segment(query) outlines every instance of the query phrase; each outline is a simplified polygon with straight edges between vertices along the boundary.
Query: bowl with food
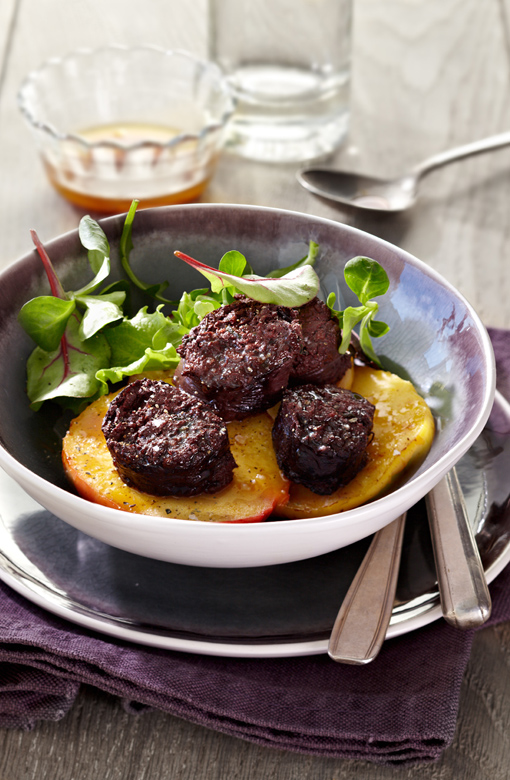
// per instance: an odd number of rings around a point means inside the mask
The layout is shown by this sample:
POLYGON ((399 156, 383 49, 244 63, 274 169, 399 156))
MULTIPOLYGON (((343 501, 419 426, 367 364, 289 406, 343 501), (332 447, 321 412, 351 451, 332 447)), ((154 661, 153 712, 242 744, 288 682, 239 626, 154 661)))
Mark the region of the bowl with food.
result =
POLYGON ((242 567, 271 565, 314 557, 352 543, 375 532, 414 505, 455 465, 481 432, 491 410, 495 391, 494 359, 488 335, 472 307, 448 282, 419 260, 387 242, 337 222, 283 210, 242 205, 196 204, 139 210, 135 201, 127 214, 96 221, 84 216, 77 230, 47 242, 32 231, 35 249, 3 271, 0 287, 0 363, 4 380, 0 403, 0 466, 48 511, 87 534, 113 546, 156 559, 197 566, 242 567))
POLYGON ((223 146, 225 126, 235 107, 219 67, 184 51, 163 49, 152 46, 112 46, 95 49, 81 49, 61 57, 54 57, 27 75, 18 92, 18 104, 30 130, 49 180, 61 195, 82 209, 112 214, 127 210, 133 198, 141 198, 145 207, 190 202, 198 199, 213 175, 223 146))

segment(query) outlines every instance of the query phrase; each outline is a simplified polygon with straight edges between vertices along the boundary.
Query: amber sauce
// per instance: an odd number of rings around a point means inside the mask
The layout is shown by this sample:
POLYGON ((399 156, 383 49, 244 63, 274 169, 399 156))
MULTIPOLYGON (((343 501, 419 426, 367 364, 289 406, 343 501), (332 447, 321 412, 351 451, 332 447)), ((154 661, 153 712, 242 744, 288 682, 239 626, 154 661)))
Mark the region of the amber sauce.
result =
MULTIPOLYGON (((210 175, 204 175, 203 179, 189 187, 185 187, 140 198, 138 192, 115 197, 101 195, 102 183, 99 174, 93 177, 97 183, 97 188, 91 187, 90 180, 85 187, 80 187, 79 177, 54 166, 49 160, 42 159, 50 183, 62 196, 75 205, 83 209, 105 214, 121 213, 128 210, 134 198, 139 198, 141 208, 187 203, 198 199, 209 183, 210 175), (89 190, 93 189, 97 189, 96 193, 89 190)), ((127 147, 139 141, 152 141, 156 143, 165 143, 180 133, 176 129, 150 125, 124 123, 100 126, 84 129, 75 134, 92 143, 113 140, 127 147)), ((119 164, 122 165, 122 157, 126 154, 121 147, 117 154, 119 164)), ((169 176, 169 183, 171 189, 171 180, 169 176)))
MULTIPOLYGON (((55 178, 55 170, 45 163, 48 178, 55 189, 70 202, 83 209, 106 214, 122 213, 129 210, 133 198, 103 198, 84 193, 68 188, 55 178)), ((140 208, 148 208, 152 207, 187 203, 198 199, 208 184, 208 180, 205 180, 193 187, 179 192, 152 198, 143 198, 140 204, 140 208)))

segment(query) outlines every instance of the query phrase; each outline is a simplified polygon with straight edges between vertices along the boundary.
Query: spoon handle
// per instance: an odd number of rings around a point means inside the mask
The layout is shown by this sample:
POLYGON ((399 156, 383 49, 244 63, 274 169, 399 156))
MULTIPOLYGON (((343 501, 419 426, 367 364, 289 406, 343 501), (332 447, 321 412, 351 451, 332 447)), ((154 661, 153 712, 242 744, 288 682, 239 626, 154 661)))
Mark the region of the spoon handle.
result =
POLYGON ((491 601, 480 555, 469 524, 465 505, 456 470, 452 469, 426 497, 427 508, 443 615, 447 622, 458 628, 466 629, 481 625, 487 620, 491 612, 491 601))
POLYGON ((404 514, 376 533, 369 548, 340 608, 329 641, 328 654, 334 661, 352 664, 367 664, 377 656, 383 644, 391 616, 395 595, 406 515, 404 514))
POLYGON ((504 147, 510 145, 510 132, 508 131, 503 133, 495 135, 448 150, 428 158, 414 168, 413 172, 418 178, 422 177, 431 171, 457 160, 504 147))

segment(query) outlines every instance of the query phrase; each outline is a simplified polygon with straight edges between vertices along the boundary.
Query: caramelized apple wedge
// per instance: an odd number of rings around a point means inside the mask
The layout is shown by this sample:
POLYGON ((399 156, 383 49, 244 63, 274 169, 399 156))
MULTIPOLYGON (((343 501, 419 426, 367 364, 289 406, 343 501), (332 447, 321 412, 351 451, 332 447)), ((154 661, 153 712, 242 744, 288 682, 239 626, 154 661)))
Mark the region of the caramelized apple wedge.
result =
POLYGON ((212 522, 255 522, 263 520, 274 512, 275 508, 288 500, 289 482, 283 478, 278 468, 272 445, 271 435, 272 419, 265 413, 240 421, 229 423, 228 428, 231 450, 238 466, 234 471, 234 478, 231 484, 216 494, 201 495, 190 498, 153 496, 127 486, 120 478, 114 466, 101 429, 102 421, 114 393, 92 403, 73 421, 63 443, 63 464, 66 473, 80 495, 87 499, 103 505, 130 512, 212 522))
POLYGON ((354 508, 363 504, 390 490, 407 471, 416 468, 425 457, 434 438, 434 421, 429 408, 410 383, 389 372, 356 366, 351 390, 367 398, 375 406, 374 427, 374 437, 368 448, 368 463, 351 482, 328 496, 317 495, 301 485, 291 485, 289 502, 275 509, 277 515, 290 519, 328 515, 354 508))
MULTIPOLYGON (((258 522, 272 514, 289 519, 327 515, 357 507, 392 489, 403 475, 417 467, 429 450, 434 434, 434 421, 428 406, 410 383, 389 372, 355 366, 346 382, 352 389, 375 404, 374 437, 368 448, 369 460, 366 466, 349 484, 328 496, 317 495, 302 486, 289 483, 280 473, 273 450, 271 435, 273 415, 266 413, 228 424, 231 449, 238 466, 232 483, 220 493, 189 498, 155 497, 129 487, 122 482, 114 466, 101 429, 101 423, 114 394, 103 397, 89 406, 72 423, 63 443, 63 462, 65 471, 79 494, 89 500, 124 511, 212 522, 258 522)), ((156 376, 171 382, 171 373, 156 376)))

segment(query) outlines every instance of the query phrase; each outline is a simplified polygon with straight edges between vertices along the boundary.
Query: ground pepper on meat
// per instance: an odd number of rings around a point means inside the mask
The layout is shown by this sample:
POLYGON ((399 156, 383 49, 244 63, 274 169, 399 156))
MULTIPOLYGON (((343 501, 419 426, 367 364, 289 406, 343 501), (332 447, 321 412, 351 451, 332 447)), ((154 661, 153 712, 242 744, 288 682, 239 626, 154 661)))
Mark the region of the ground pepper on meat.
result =
POLYGON ((352 480, 367 462, 367 448, 372 436, 374 406, 364 398, 348 390, 331 385, 320 386, 309 384, 285 391, 280 408, 273 427, 273 443, 279 467, 287 478, 296 483, 301 484, 320 495, 328 495, 352 480))
POLYGON ((332 316, 329 307, 316 296, 311 301, 297 309, 298 319, 301 326, 301 348, 293 367, 290 377, 290 384, 304 384, 308 383, 321 384, 334 383, 340 380, 351 365, 351 354, 339 354, 338 350, 341 340, 341 332, 337 320, 332 316))
POLYGON ((263 304, 241 296, 231 304, 223 306, 209 314, 182 339, 182 343, 177 350, 182 359, 175 376, 176 385, 184 391, 194 394, 211 405, 224 420, 243 419, 249 415, 259 413, 273 406, 280 398, 283 390, 288 384, 290 374, 301 347, 301 331, 296 310, 272 304, 263 304))
POLYGON ((115 466, 124 482, 142 491, 155 495, 191 496, 219 491, 231 482, 236 464, 231 452, 225 423, 210 408, 194 397, 164 382, 142 379, 127 385, 113 400, 103 421, 102 429, 115 466))

